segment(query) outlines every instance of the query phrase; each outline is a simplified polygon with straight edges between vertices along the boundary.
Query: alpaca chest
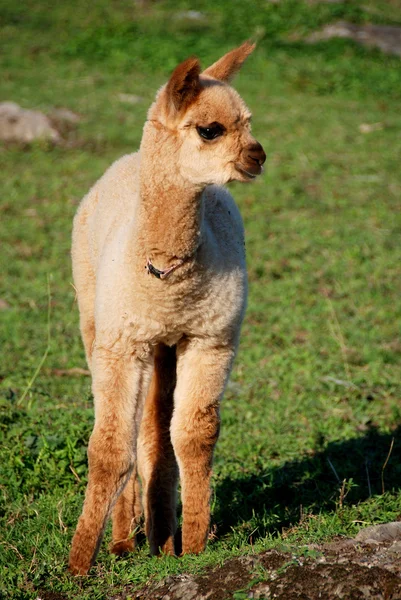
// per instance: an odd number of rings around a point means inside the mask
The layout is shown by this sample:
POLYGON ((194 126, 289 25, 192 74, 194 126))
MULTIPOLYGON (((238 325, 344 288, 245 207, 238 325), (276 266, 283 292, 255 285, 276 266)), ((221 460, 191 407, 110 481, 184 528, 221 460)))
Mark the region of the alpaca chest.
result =
POLYGON ((239 269, 226 273, 214 274, 208 278, 204 277, 200 286, 193 282, 184 282, 176 286, 146 276, 142 284, 135 280, 120 282, 118 294, 102 294, 103 302, 98 304, 96 331, 101 332, 109 339, 108 345, 119 339, 122 346, 127 350, 137 344, 156 344, 160 342, 170 346, 176 344, 182 337, 217 338, 232 338, 232 332, 237 331, 243 317, 246 301, 246 273, 239 269))
POLYGON ((200 289, 195 286, 177 293, 170 289, 161 287, 160 294, 146 294, 140 303, 133 307, 129 321, 131 339, 150 340, 154 342, 162 342, 168 345, 173 345, 184 336, 191 337, 231 337, 231 332, 237 330, 242 320, 245 309, 246 299, 246 274, 240 270, 226 274, 220 274, 203 283, 200 289))

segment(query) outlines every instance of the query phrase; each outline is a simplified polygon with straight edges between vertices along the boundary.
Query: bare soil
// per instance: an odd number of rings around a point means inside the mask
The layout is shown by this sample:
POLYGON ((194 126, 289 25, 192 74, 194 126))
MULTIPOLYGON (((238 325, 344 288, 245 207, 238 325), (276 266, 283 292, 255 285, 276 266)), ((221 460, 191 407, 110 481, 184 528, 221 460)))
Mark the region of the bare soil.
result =
POLYGON ((187 600, 269 599, 288 600, 330 600, 334 599, 355 600, 401 600, 401 541, 393 541, 378 542, 372 539, 368 542, 360 542, 350 539, 344 539, 328 544, 304 546, 295 554, 273 550, 256 555, 235 558, 216 568, 212 568, 204 574, 199 576, 185 575, 174 576, 157 583, 151 583, 140 590, 128 590, 122 595, 114 596, 111 600, 187 600))

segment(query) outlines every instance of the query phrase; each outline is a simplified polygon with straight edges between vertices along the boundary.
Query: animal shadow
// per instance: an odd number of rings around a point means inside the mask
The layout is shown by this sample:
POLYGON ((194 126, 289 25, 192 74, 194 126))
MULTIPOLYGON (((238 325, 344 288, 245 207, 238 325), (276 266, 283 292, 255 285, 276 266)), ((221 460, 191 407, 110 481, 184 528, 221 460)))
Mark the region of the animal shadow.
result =
POLYGON ((223 536, 233 528, 249 528, 252 532, 252 539, 279 532, 300 522, 305 512, 320 513, 333 511, 337 506, 355 504, 366 500, 372 496, 399 489, 401 484, 401 463, 400 459, 401 437, 401 426, 389 434, 381 433, 374 427, 369 428, 363 437, 329 443, 326 448, 310 456, 237 479, 226 478, 216 484, 216 507, 212 520, 216 524, 219 537, 223 536))

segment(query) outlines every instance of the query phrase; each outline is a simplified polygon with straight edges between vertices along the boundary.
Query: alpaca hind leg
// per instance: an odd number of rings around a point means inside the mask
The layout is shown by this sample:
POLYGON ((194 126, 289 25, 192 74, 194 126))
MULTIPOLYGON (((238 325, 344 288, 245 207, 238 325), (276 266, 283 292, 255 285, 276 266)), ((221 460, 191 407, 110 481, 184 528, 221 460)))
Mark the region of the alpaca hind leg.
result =
POLYGON ((95 319, 94 315, 95 295, 95 289, 96 285, 95 278, 89 257, 88 236, 86 230, 86 223, 80 215, 80 219, 74 222, 72 253, 74 284, 76 292, 80 316, 80 328, 88 366, 91 369, 92 356, 95 337, 95 319))
POLYGON ((136 418, 147 390, 151 370, 150 361, 138 358, 133 354, 116 353, 101 348, 100 344, 94 349, 93 360, 93 389, 95 404, 95 426, 88 446, 89 478, 83 510, 74 535, 70 554, 69 569, 73 574, 82 575, 86 574, 94 561, 100 544, 107 519, 118 496, 129 479, 136 460, 135 454, 137 433, 136 418))
POLYGON ((175 406, 171 426, 171 438, 179 467, 183 513, 182 540, 182 553, 199 553, 204 549, 209 531, 210 517, 210 482, 214 447, 219 433, 219 404, 231 367, 235 351, 232 346, 206 347, 201 343, 193 342, 178 348, 177 383, 175 394, 175 406))
POLYGON ((113 541, 110 549, 113 554, 122 555, 135 549, 135 530, 139 524, 142 512, 141 501, 141 491, 136 468, 134 468, 129 480, 118 498, 112 513, 112 537, 113 541))
POLYGON ((154 368, 153 376, 145 404, 138 443, 138 467, 142 482, 145 517, 145 527, 152 554, 157 554, 161 551, 167 554, 175 554, 174 537, 176 529, 176 494, 178 470, 170 437, 170 425, 173 408, 173 395, 176 379, 176 350, 160 344, 155 351, 154 368))

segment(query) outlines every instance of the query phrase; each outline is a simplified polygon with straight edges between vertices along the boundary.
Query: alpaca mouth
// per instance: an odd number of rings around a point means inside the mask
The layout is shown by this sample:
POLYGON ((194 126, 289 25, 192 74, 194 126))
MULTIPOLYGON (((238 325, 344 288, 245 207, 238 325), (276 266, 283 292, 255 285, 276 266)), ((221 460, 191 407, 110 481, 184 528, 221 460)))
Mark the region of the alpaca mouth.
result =
POLYGON ((254 173, 246 169, 241 165, 239 163, 235 163, 235 167, 237 171, 244 175, 248 178, 251 179, 255 179, 257 175, 259 175, 261 172, 262 171, 261 167, 257 173, 254 173))

